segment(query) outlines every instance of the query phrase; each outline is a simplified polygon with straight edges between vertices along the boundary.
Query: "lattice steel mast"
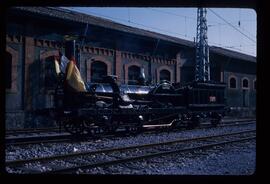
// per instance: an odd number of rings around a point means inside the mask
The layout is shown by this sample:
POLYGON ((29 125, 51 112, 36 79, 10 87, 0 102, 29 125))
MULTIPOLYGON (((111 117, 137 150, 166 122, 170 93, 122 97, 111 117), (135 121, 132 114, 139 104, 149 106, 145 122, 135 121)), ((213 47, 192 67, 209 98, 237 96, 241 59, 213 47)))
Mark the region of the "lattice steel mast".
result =
POLYGON ((209 55, 209 51, 207 33, 207 27, 206 12, 206 8, 198 8, 197 11, 197 24, 196 43, 196 57, 195 76, 195 80, 198 81, 209 81, 210 79, 210 72, 209 55))

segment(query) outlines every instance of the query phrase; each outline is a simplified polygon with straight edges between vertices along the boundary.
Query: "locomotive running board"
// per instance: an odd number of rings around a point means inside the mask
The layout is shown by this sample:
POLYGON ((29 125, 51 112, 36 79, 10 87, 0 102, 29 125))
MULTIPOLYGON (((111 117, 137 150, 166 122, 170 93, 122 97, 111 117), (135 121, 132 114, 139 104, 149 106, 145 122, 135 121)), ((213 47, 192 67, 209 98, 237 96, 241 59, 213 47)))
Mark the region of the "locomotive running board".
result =
POLYGON ((162 124, 148 125, 143 125, 143 128, 147 128, 160 127, 168 127, 172 126, 172 124, 177 120, 172 120, 174 121, 170 121, 172 122, 168 124, 162 124))
POLYGON ((178 113, 187 111, 188 110, 184 107, 177 107, 173 108, 161 108, 137 109, 132 108, 124 109, 126 108, 120 109, 119 108, 113 109, 90 109, 92 108, 78 109, 77 111, 79 116, 80 115, 88 115, 86 116, 93 115, 141 115, 154 113, 163 114, 167 114, 178 113))
POLYGON ((168 123, 170 124, 163 124, 149 125, 143 125, 143 128, 148 128, 161 127, 168 127, 172 125, 172 123, 168 123))

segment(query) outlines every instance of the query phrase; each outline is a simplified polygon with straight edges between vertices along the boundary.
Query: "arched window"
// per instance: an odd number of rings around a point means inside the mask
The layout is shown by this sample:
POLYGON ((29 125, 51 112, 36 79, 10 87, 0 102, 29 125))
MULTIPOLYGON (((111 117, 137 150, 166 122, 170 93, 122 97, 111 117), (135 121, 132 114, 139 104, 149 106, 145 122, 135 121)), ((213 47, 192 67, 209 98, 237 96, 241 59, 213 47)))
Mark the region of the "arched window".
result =
POLYGON ((5 88, 7 89, 11 89, 12 85, 12 55, 8 52, 6 52, 5 70, 5 88))
POLYGON ((255 78, 253 85, 255 91, 257 87, 256 84, 256 79, 255 78))
POLYGON ((130 66, 128 69, 128 84, 135 85, 133 84, 137 84, 138 81, 137 81, 140 75, 140 67, 133 65, 134 66, 130 66))
POLYGON ((170 81, 170 71, 169 71, 165 69, 164 69, 160 71, 160 81, 165 80, 170 81))
POLYGON ((242 82, 242 87, 245 88, 249 88, 249 84, 248 79, 243 79, 242 82))
POLYGON ((97 82, 97 83, 102 81, 103 76, 106 76, 107 74, 107 66, 104 62, 98 61, 94 61, 93 63, 92 61, 91 68, 91 82, 97 82))
POLYGON ((50 56, 45 59, 45 81, 44 86, 46 90, 51 90, 55 89, 55 88, 57 84, 57 76, 55 68, 54 57, 55 56, 50 56))
POLYGON ((236 87, 236 78, 235 77, 231 77, 229 80, 229 88, 231 88, 235 89, 236 87))

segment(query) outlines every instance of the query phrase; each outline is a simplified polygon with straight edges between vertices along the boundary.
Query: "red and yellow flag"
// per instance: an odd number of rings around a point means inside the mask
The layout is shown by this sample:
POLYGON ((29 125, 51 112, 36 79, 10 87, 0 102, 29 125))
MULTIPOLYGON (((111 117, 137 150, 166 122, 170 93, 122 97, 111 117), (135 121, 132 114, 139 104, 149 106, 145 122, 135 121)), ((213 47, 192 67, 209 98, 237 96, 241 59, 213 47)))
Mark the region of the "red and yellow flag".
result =
POLYGON ((76 91, 81 92, 86 92, 86 88, 83 80, 82 79, 80 72, 75 64, 75 62, 71 60, 68 64, 67 69, 66 80, 69 86, 76 90, 76 91))
POLYGON ((58 75, 61 71, 60 70, 60 66, 58 61, 57 60, 56 58, 54 61, 55 66, 55 70, 57 74, 58 75))

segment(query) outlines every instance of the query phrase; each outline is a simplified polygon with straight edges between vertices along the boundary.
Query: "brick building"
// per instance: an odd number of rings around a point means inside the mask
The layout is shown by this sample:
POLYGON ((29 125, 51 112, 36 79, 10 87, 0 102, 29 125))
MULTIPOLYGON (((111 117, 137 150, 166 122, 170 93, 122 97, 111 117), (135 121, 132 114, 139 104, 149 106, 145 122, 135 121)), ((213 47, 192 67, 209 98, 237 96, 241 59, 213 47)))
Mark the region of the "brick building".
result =
MULTIPOLYGON (((182 83, 188 82, 194 79, 195 48, 193 42, 149 31, 123 25, 112 21, 59 8, 45 7, 18 7, 7 10, 6 41, 5 73, 6 89, 6 127, 20 127, 33 126, 34 121, 27 122, 28 112, 36 108, 49 107, 53 106, 53 98, 54 81, 52 67, 53 56, 58 54, 59 49, 64 52, 64 35, 71 35, 77 36, 78 66, 85 82, 99 82, 101 75, 112 74, 117 75, 121 83, 132 84, 138 75, 140 68, 144 68, 146 79, 152 83, 156 83, 163 79, 173 82, 182 83), (85 29, 88 24, 88 29, 86 38, 82 41, 80 36, 84 35, 85 29)), ((228 105, 235 108, 255 109, 256 103, 256 58, 251 56, 217 47, 210 47, 211 80, 220 81, 227 83, 226 93, 228 105)))

